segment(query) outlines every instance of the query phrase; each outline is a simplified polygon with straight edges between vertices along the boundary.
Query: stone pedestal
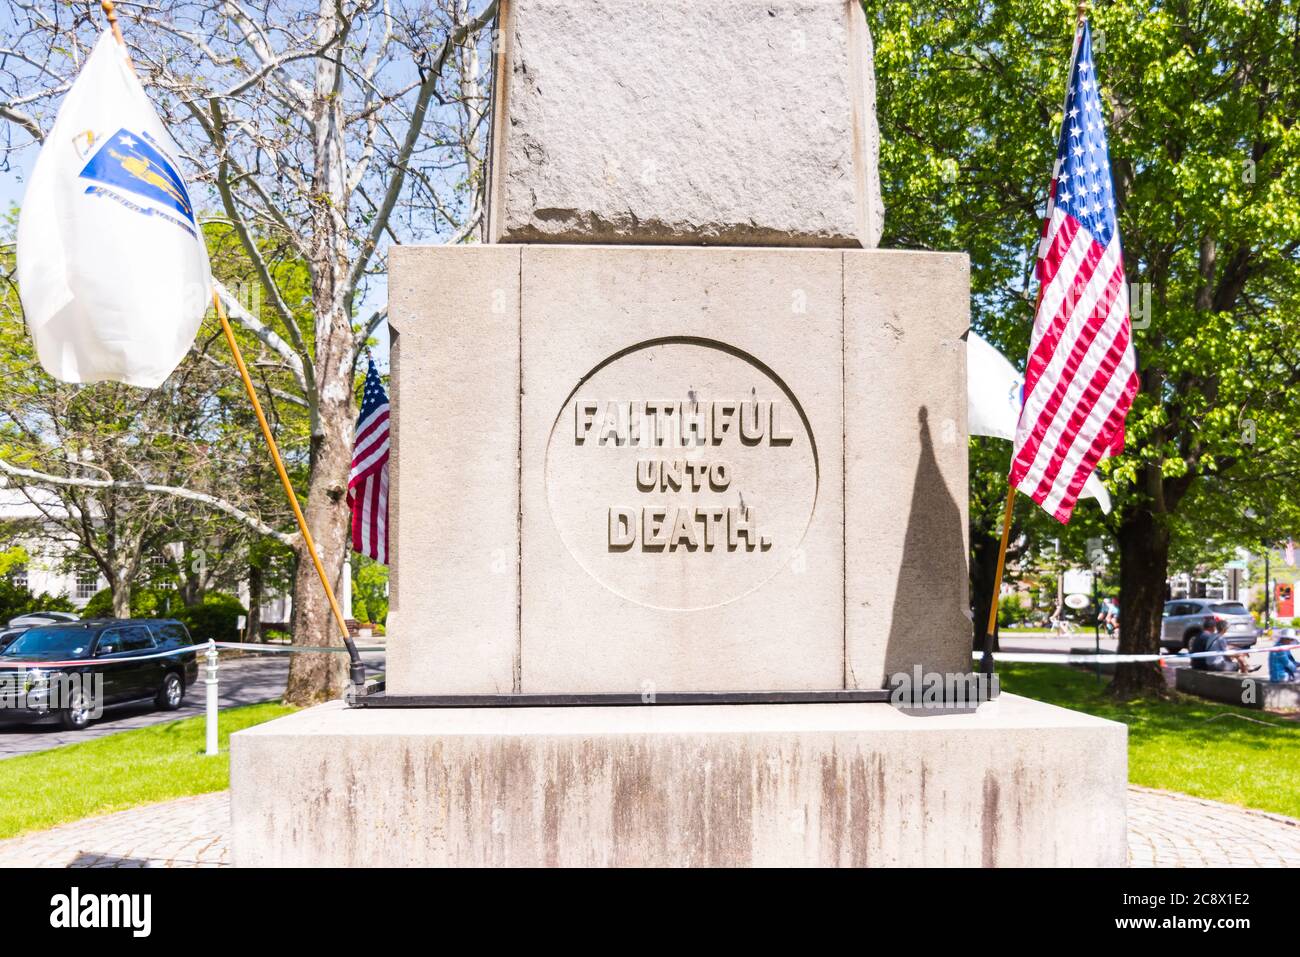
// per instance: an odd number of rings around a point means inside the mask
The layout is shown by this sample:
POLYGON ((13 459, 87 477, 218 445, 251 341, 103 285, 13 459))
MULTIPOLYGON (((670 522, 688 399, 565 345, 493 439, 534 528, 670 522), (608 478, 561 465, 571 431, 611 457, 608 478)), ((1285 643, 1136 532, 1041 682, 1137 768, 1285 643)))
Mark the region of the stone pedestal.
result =
POLYGON ((954 707, 918 717, 862 701, 904 674, 945 684, 969 673, 972 626, 967 591, 966 256, 882 250, 870 33, 858 0, 501 0, 488 213, 491 246, 390 249, 389 288, 393 344, 389 538, 392 563, 386 697, 357 710, 327 705, 232 736, 234 855, 238 865, 1119 865, 1125 861, 1125 727, 1008 696, 963 713, 954 707), (674 695, 702 693, 858 698, 833 704, 666 704, 674 695), (577 706, 580 694, 630 695, 643 706, 577 706), (485 695, 492 707, 418 707, 459 695, 485 695), (570 707, 520 707, 529 693, 570 707))
POLYGON ((468 248, 399 247, 390 256, 390 322, 397 334, 393 347, 388 693, 396 694, 882 689, 895 671, 968 671, 971 627, 966 583, 967 479, 965 348, 970 281, 963 255, 869 250, 500 245, 468 248))
POLYGON ((235 861, 242 866, 314 866, 1122 866, 1126 863, 1125 726, 1005 694, 972 714, 906 715, 885 704, 661 706, 603 708, 347 710, 335 703, 237 733, 232 756, 235 861))

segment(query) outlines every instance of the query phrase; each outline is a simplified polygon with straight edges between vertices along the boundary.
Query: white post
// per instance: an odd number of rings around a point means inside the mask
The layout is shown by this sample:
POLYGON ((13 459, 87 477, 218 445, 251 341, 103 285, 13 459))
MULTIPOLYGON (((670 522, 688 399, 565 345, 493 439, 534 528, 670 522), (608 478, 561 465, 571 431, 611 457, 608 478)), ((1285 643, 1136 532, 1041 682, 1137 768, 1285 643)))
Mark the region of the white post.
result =
POLYGON ((352 571, 350 559, 345 559, 343 566, 340 587, 340 602, 344 617, 349 620, 353 618, 352 571))
POLYGON ((205 679, 206 691, 206 755, 215 755, 219 754, 218 741, 218 654, 215 642, 210 638, 205 656, 207 663, 207 671, 205 679))

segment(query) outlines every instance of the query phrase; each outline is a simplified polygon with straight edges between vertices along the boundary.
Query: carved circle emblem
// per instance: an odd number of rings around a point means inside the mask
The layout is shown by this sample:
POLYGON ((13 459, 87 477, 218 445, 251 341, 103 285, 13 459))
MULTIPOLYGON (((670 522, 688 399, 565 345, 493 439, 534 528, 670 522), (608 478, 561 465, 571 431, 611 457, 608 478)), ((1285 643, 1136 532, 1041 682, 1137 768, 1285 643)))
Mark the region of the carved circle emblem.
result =
POLYGON ((725 605, 761 587, 787 566, 799 571, 802 544, 816 507, 819 472, 815 440, 802 406, 774 371, 758 359, 721 342, 696 337, 643 341, 607 358, 581 379, 557 413, 548 443, 545 469, 548 504, 559 535, 573 558, 598 582, 621 597, 646 607, 683 611, 725 605))

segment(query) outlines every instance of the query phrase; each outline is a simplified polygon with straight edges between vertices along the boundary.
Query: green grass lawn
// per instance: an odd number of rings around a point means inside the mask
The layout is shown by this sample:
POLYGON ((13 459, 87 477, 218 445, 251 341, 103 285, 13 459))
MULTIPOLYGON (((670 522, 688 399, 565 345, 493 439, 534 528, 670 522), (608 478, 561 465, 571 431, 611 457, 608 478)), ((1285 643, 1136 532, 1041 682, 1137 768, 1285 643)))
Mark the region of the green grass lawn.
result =
POLYGON ((229 736, 232 732, 288 714, 295 709, 273 702, 223 710, 219 722, 221 755, 205 757, 205 718, 200 716, 114 734, 29 755, 0 760, 0 838, 126 808, 186 796, 222 790, 229 786, 229 736))
POLYGON ((1118 702, 1108 697, 1105 677, 1099 685, 1094 675, 1070 667, 1045 664, 1005 664, 998 668, 1005 691, 1125 723, 1129 729, 1129 775, 1131 783, 1288 815, 1300 818, 1300 723, 1261 711, 1213 703, 1181 694, 1172 700, 1118 702))

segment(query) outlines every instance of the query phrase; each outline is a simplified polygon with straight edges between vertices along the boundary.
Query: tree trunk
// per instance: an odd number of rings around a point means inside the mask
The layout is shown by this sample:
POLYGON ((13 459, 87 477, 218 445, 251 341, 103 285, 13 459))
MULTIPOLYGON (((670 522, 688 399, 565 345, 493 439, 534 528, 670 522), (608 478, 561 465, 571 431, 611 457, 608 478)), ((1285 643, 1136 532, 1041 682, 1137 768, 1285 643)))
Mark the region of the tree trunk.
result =
MULTIPOLYGON (((311 107, 314 131, 312 184, 315 201, 309 254, 315 323, 314 364, 315 376, 314 417, 306 519, 329 580, 337 583, 350 542, 346 485, 350 470, 355 409, 353 382, 355 353, 350 317, 351 298, 347 286, 350 267, 346 213, 349 206, 342 98, 335 94, 338 67, 331 57, 320 57, 316 64, 311 107)), ((294 588, 295 620, 294 644, 342 645, 342 639, 306 545, 300 546, 294 588)), ((341 697, 346 687, 348 664, 345 654, 293 654, 285 697, 287 703, 305 705, 341 697)), ((339 10, 333 0, 319 0, 317 35, 323 46, 336 33, 339 10)))
MULTIPOLYGON (((1147 508, 1138 506, 1125 515, 1118 532, 1120 559, 1120 632, 1118 651, 1122 654, 1158 654, 1161 647, 1159 643, 1170 545, 1170 534, 1167 525, 1147 508)), ((1161 665, 1153 662, 1118 664, 1111 692, 1122 698, 1144 695, 1165 695, 1167 687, 1161 665)))
POLYGON ((120 575, 110 578, 110 585, 112 598, 113 618, 126 619, 131 617, 130 605, 131 595, 131 581, 124 576, 120 575))
POLYGON ((255 563, 249 565, 248 584, 249 599, 245 641, 257 642, 261 640, 261 613, 260 608, 263 601, 264 591, 264 574, 261 566, 255 563))
MULTIPOLYGON (((323 565, 332 583, 339 580, 346 551, 350 546, 350 513, 346 499, 346 481, 351 467, 351 439, 355 415, 350 381, 342 401, 322 402, 320 417, 322 434, 311 470, 304 512, 323 565)), ((296 566, 293 595, 295 626, 293 644, 342 646, 342 639, 310 555, 301 545, 296 566)), ((303 706, 342 697, 347 681, 347 656, 339 653, 319 654, 292 654, 285 702, 303 706)))

